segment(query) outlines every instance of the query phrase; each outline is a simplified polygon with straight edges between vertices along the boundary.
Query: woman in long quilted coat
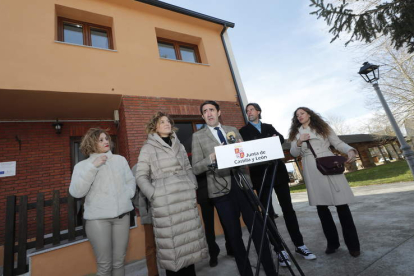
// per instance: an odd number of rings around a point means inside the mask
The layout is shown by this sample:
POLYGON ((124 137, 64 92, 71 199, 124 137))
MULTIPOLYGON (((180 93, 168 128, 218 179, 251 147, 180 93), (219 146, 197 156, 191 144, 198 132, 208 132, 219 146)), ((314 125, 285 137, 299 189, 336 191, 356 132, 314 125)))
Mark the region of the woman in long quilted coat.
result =
POLYGON ((197 206, 196 197, 197 182, 188 159, 184 146, 180 142, 173 130, 173 122, 169 116, 161 112, 157 112, 147 125, 146 130, 148 138, 141 150, 139 155, 136 176, 138 186, 151 203, 153 222, 157 251, 157 257, 160 267, 166 269, 166 275, 196 275, 194 264, 208 257, 205 235, 200 218, 197 206))
POLYGON ((338 215, 342 228, 345 243, 351 256, 356 257, 360 256, 360 246, 357 231, 348 204, 354 202, 354 196, 344 175, 323 175, 317 168, 315 158, 305 142, 308 140, 318 157, 331 156, 333 155, 329 148, 331 146, 343 153, 348 155, 348 163, 355 161, 356 155, 356 150, 340 140, 329 125, 316 113, 310 109, 305 107, 300 107, 295 110, 293 115, 289 138, 291 142, 291 155, 295 157, 301 155, 303 168, 304 177, 309 199, 309 205, 317 207, 318 213, 327 242, 326 254, 331 254, 336 252, 340 245, 338 234, 333 218, 328 206, 335 206, 337 210, 338 215))

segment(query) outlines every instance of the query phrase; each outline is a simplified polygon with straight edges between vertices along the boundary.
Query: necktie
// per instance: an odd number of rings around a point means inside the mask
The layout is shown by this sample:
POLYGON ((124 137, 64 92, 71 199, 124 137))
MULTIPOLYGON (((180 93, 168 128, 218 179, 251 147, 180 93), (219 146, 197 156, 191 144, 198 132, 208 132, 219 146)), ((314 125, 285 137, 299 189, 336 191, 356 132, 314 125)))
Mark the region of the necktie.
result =
POLYGON ((219 127, 215 127, 214 129, 216 130, 221 143, 225 145, 227 145, 227 143, 225 137, 224 137, 222 132, 221 131, 219 127))

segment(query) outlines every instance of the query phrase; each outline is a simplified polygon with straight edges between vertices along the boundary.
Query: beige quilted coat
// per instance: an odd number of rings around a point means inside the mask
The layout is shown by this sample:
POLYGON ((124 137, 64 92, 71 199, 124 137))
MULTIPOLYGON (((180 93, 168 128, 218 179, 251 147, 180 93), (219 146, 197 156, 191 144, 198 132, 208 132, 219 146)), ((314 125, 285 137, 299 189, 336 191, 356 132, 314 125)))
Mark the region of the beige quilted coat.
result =
POLYGON ((137 184, 146 197, 150 200, 157 251, 157 258, 161 267, 168 270, 175 271, 196 263, 208 257, 205 235, 200 218, 197 206, 196 197, 197 182, 188 159, 184 146, 180 143, 175 134, 173 134, 171 147, 163 141, 158 134, 149 134, 148 139, 142 148, 139 156, 136 175, 137 184))
POLYGON ((327 206, 348 204, 354 202, 354 195, 348 184, 347 180, 343 174, 337 175, 323 175, 317 168, 315 158, 305 142, 299 148, 297 145, 297 140, 301 134, 308 133, 310 134, 310 139, 309 141, 318 157, 330 156, 334 155, 329 149, 330 144, 339 151, 346 154, 350 150, 354 148, 341 141, 332 129, 328 137, 324 138, 308 127, 305 129, 301 126, 295 140, 291 142, 291 148, 290 152, 292 156, 296 157, 300 155, 302 156, 303 173, 309 199, 309 203, 311 206, 322 205, 329 205, 327 206))

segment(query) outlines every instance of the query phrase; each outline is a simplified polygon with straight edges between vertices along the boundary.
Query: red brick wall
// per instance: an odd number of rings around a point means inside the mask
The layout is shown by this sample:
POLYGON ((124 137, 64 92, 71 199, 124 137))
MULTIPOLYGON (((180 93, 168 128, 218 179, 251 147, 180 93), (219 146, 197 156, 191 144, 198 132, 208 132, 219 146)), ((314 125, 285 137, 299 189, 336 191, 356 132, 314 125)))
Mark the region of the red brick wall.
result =
POLYGON ((128 160, 129 160, 128 140, 127 135, 127 127, 124 109, 125 109, 125 106, 123 101, 122 100, 121 106, 119 110, 119 117, 118 134, 117 138, 118 140, 118 144, 119 154, 123 156, 128 160))
MULTIPOLYGON (((128 148, 123 150, 130 153, 126 157, 131 166, 137 163, 139 151, 147 137, 145 130, 145 126, 151 117, 158 111, 166 112, 177 118, 202 118, 198 107, 206 100, 194 100, 188 99, 166 98, 144 97, 131 96, 124 96, 122 106, 120 110, 120 115, 123 119, 120 125, 119 136, 125 138, 122 145, 128 148)), ((225 102, 218 102, 221 110, 221 121, 223 124, 241 128, 245 123, 240 107, 237 102, 225 102)))
MULTIPOLYGON (((28 195, 28 203, 35 202, 37 193, 41 192, 45 193, 45 200, 51 199, 53 190, 59 190, 61 197, 66 197, 71 177, 70 136, 82 136, 91 127, 99 126, 103 128, 111 128, 111 134, 116 134, 116 126, 111 122, 68 122, 63 125, 62 134, 56 134, 51 123, 0 123, 0 162, 17 161, 17 167, 16 176, 0 178, 0 245, 4 243, 5 211, 6 197, 10 195, 28 195), (21 149, 19 149, 19 143, 16 139, 16 135, 21 141, 21 149)), ((34 236, 35 226, 35 211, 29 211, 29 238, 34 236)), ((66 215, 61 221, 61 228, 66 230, 66 215)), ((50 219, 46 219, 45 222, 46 230, 50 230, 50 219)), ((44 210, 46 214, 50 218, 50 206, 44 210)), ((63 216, 66 212, 66 208, 62 204, 61 212, 63 216)))
MULTIPOLYGON (((126 157, 131 167, 137 162, 140 149, 147 137, 145 133, 145 125, 156 111, 164 111, 178 118, 202 118, 198 108, 204 100, 124 96, 120 109, 120 121, 118 127, 111 122, 70 122, 64 123, 61 135, 56 134, 51 123, 0 123, 0 162, 17 161, 17 174, 13 177, 0 178, 0 245, 4 244, 5 210, 6 196, 11 195, 29 195, 29 203, 35 201, 37 193, 45 192, 45 200, 51 199, 53 190, 59 190, 62 198, 66 196, 71 177, 70 136, 83 136, 90 127, 110 128, 111 135, 117 135, 118 148, 119 154, 126 157), (21 141, 21 150, 19 150, 19 143, 15 140, 17 135, 21 141)), ((245 124, 240 108, 236 102, 218 102, 220 106, 222 123, 240 128, 245 124)), ((29 216, 29 238, 35 235, 35 211, 30 211, 29 216)), ((44 209, 48 216, 45 221, 46 233, 50 232, 50 207, 44 209)), ((62 216, 61 229, 66 229, 66 209, 63 205, 61 209, 62 216)))

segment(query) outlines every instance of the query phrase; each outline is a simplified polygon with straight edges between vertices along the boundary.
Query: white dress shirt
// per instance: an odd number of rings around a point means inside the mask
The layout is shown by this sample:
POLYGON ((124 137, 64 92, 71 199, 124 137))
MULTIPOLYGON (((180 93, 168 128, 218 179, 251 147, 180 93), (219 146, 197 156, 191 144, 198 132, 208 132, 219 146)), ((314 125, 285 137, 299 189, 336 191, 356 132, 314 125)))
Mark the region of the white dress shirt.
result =
MULTIPOLYGON (((210 130, 211 131, 213 135, 220 144, 221 144, 220 138, 219 137, 217 133, 217 130, 212 127, 207 125, 210 130)), ((223 128, 222 129, 220 122, 219 125, 216 127, 219 127, 228 145, 227 136, 226 138, 226 133, 223 128)))

